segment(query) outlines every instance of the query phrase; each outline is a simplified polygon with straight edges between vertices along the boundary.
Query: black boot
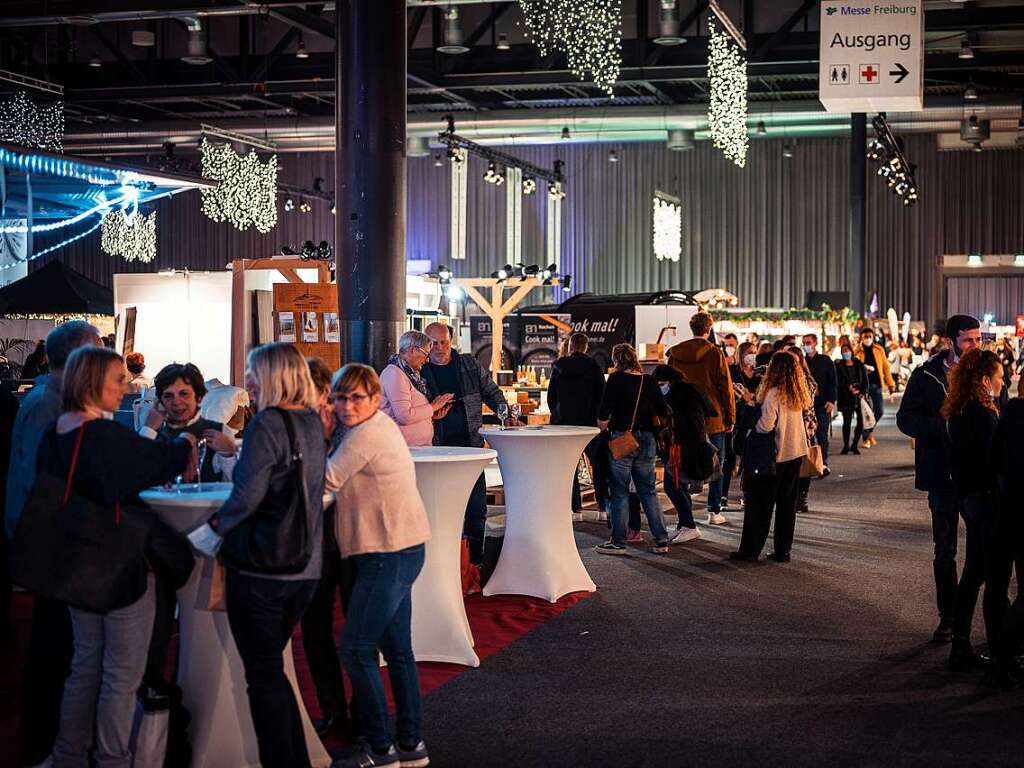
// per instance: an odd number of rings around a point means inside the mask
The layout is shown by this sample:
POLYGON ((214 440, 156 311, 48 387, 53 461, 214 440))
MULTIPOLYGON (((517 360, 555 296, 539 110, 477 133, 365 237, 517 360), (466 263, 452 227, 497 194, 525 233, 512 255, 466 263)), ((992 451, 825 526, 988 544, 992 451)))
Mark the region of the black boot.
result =
POLYGON ((809 511, 809 507, 808 503, 807 496, 800 496, 797 503, 796 512, 801 513, 806 513, 809 511))
POLYGON ((975 652, 970 642, 967 638, 957 637, 953 637, 949 661, 949 665, 952 671, 957 672, 964 672, 974 670, 981 666, 981 659, 975 652))
POLYGON ((850 454, 851 450, 849 446, 844 444, 843 449, 842 447, 841 455, 846 455, 850 454))

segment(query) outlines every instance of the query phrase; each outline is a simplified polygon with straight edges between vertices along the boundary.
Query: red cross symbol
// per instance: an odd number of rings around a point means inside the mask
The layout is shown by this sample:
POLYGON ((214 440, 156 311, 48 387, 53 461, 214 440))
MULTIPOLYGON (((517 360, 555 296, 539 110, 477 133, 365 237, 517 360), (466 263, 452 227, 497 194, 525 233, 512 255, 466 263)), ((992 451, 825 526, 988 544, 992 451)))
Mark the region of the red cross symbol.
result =
POLYGON ((873 83, 880 73, 871 65, 861 68, 861 79, 869 83, 873 83))

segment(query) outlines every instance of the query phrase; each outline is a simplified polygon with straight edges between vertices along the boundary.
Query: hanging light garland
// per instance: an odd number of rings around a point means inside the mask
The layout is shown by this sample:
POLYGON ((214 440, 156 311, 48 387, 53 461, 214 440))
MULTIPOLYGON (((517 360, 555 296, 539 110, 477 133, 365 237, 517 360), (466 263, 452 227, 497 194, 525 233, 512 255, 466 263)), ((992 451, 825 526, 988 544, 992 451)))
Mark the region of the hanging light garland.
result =
POLYGON ((101 250, 112 256, 122 256, 127 262, 138 261, 146 263, 154 261, 156 257, 156 221, 157 215, 155 210, 147 216, 142 214, 130 214, 124 210, 110 211, 103 217, 101 233, 101 250))
POLYGON ((621 0, 519 0, 529 35, 544 57, 555 50, 565 54, 571 71, 581 80, 586 80, 589 72, 595 85, 606 92, 610 97, 614 97, 613 88, 618 78, 622 62, 621 37, 622 15, 621 0))
POLYGON ((681 254, 681 201, 658 192, 654 195, 652 207, 653 217, 653 247, 655 256, 659 260, 667 260, 679 262, 681 254))
POLYGON ((709 18, 709 45, 708 74, 710 82, 710 100, 708 116, 709 129, 714 146, 722 151, 725 156, 741 167, 745 167, 748 145, 747 122, 747 63, 745 57, 728 33, 719 29, 714 20, 709 18))
POLYGON ((63 151, 64 121, 64 102, 57 101, 48 106, 38 106, 31 101, 24 92, 18 92, 12 99, 0 102, 0 141, 32 148, 59 152, 63 151))
POLYGON ((278 170, 277 155, 272 155, 265 164, 261 162, 255 150, 250 150, 246 155, 238 155, 228 143, 213 143, 204 137, 201 145, 203 177, 220 182, 216 187, 202 189, 202 211, 215 222, 229 222, 241 231, 253 226, 260 232, 267 233, 276 225, 278 217, 277 208, 277 176, 278 170))

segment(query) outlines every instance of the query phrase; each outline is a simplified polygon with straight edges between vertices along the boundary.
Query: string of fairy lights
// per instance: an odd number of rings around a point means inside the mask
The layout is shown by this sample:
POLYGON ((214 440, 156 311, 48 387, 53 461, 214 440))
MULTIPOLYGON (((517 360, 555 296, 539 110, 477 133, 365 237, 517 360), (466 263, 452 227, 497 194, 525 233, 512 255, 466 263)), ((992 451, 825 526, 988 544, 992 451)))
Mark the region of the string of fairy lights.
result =
POLYGON ((157 253, 156 236, 157 211, 153 211, 148 215, 121 210, 107 212, 103 217, 101 231, 101 250, 112 256, 120 256, 129 262, 136 261, 147 263, 154 261, 157 253))
POLYGON ((708 21, 709 37, 708 74, 710 85, 710 100, 708 114, 709 132, 714 146, 739 167, 745 167, 748 145, 747 114, 747 65, 746 58, 732 37, 717 25, 713 18, 708 21))
POLYGON ((529 35, 544 57, 555 51, 565 54, 570 70, 581 80, 586 80, 588 73, 594 84, 614 99, 613 87, 618 79, 622 63, 622 47, 621 43, 622 15, 621 0, 519 0, 529 35))
POLYGON ((660 192, 656 192, 653 198, 652 208, 653 214, 653 247, 655 256, 659 261, 664 260, 679 262, 681 255, 682 209, 680 200, 660 192))
POLYGON ((215 187, 201 189, 202 212, 214 222, 229 222, 236 228, 243 231, 253 225, 260 233, 267 233, 278 223, 277 188, 278 166, 277 155, 273 154, 263 163, 254 148, 240 156, 229 143, 212 142, 204 135, 201 144, 202 177, 219 182, 215 187))
POLYGON ((59 152, 63 151, 64 123, 64 106, 62 101, 55 101, 48 105, 38 105, 31 101, 25 92, 18 91, 11 99, 0 102, 0 141, 31 148, 59 152))

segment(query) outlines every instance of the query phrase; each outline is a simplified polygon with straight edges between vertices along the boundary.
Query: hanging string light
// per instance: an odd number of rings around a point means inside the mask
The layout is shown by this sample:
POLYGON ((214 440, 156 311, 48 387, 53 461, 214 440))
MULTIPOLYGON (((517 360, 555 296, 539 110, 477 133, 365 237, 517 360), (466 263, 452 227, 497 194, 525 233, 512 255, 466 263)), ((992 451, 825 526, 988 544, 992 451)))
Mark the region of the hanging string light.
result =
POLYGON ((241 231, 253 226, 261 233, 269 232, 277 223, 277 179, 278 169, 277 156, 273 155, 263 164, 254 149, 241 156, 227 143, 213 143, 204 137, 201 144, 203 177, 220 182, 216 187, 202 189, 202 211, 215 222, 229 222, 241 231))
POLYGON ((146 263, 154 261, 156 257, 156 221, 157 215, 155 210, 147 216, 142 214, 131 214, 123 209, 107 213, 102 219, 101 240, 101 250, 112 256, 122 256, 127 262, 137 261, 146 263))
POLYGON ((719 28, 713 19, 709 19, 709 45, 708 74, 710 82, 710 100, 708 116, 709 130, 714 146, 722 151, 725 156, 741 167, 745 166, 748 145, 747 122, 747 63, 745 57, 729 34, 719 28))
POLYGON ((618 78, 622 62, 621 37, 622 15, 621 0, 519 0, 529 35, 539 49, 542 56, 558 50, 566 55, 570 70, 581 80, 586 80, 589 73, 595 85, 606 92, 610 97, 614 97, 613 88, 618 78))
POLYGON ((17 92, 12 99, 0 102, 0 141, 32 148, 59 152, 63 151, 64 121, 64 102, 57 101, 48 106, 38 106, 31 101, 24 92, 17 92))
POLYGON ((652 207, 653 217, 653 247, 655 256, 659 260, 667 259, 674 262, 679 262, 681 254, 681 201, 658 192, 654 195, 652 207))

